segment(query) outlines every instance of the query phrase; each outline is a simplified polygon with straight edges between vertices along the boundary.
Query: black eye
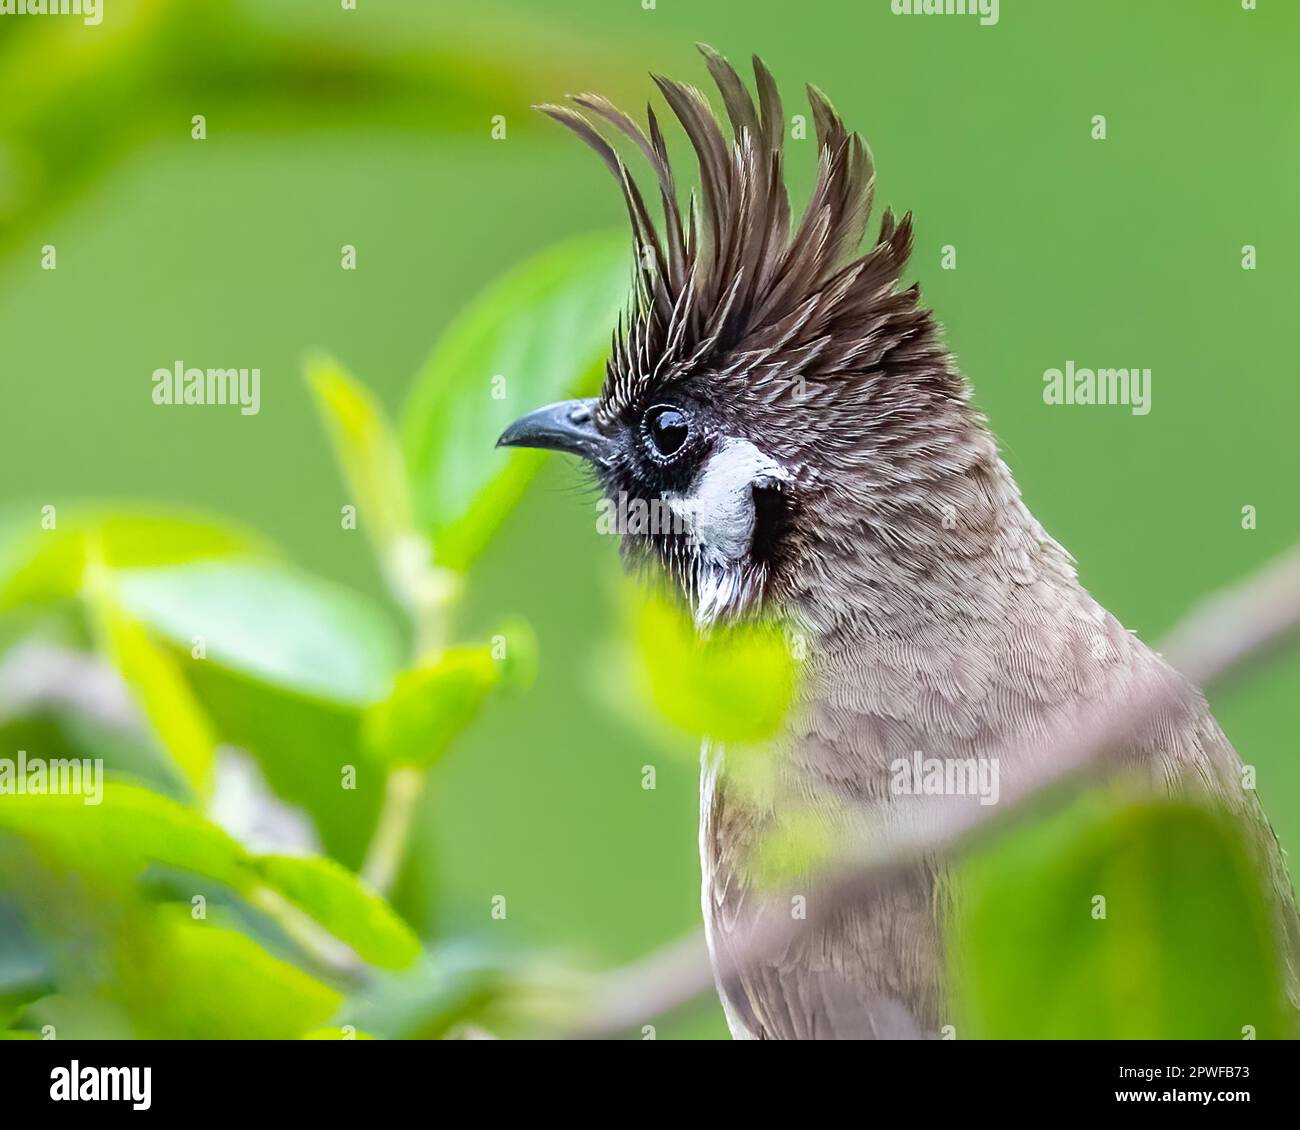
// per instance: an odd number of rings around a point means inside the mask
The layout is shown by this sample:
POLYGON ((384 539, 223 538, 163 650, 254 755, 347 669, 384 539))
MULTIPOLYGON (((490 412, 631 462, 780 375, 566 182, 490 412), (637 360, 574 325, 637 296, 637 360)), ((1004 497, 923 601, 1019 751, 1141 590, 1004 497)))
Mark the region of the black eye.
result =
POLYGON ((649 409, 645 416, 645 431, 656 454, 663 458, 669 458, 679 451, 688 438, 690 428, 687 415, 679 409, 666 405, 657 405, 649 409))

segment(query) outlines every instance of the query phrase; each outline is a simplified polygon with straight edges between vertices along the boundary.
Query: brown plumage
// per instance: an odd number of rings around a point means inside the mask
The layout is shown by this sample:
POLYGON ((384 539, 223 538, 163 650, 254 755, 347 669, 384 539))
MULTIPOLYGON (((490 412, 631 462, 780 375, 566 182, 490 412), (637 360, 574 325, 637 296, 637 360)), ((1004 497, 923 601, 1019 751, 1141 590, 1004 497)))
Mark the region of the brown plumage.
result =
MULTIPOLYGON (((696 151, 701 195, 683 213, 662 132, 651 109, 645 130, 598 95, 577 95, 574 108, 543 107, 597 150, 622 187, 635 239, 633 306, 615 338, 600 398, 546 408, 512 426, 500 442, 577 451, 592 462, 607 493, 668 500, 687 527, 627 535, 623 545, 634 560, 661 566, 679 582, 701 625, 763 609, 807 641, 808 660, 799 699, 775 752, 778 784, 768 802, 741 795, 727 778, 725 750, 705 748, 700 830, 706 926, 716 955, 749 928, 759 897, 747 877, 752 851, 787 809, 811 810, 833 834, 865 816, 887 827, 898 798, 890 788, 890 765, 899 757, 1000 758, 1058 721, 1151 681, 1179 678, 1080 587, 1071 560, 1030 515, 916 288, 899 283, 911 245, 911 221, 885 212, 872 248, 860 255, 872 201, 873 169, 868 149, 813 87, 808 92, 817 138, 818 181, 793 233, 783 167, 784 112, 772 76, 755 58, 756 101, 725 59, 703 48, 730 122, 730 139, 698 89, 661 78, 654 80, 696 151), (658 184, 664 221, 657 228, 634 178, 595 122, 625 135, 649 163, 658 184)), ((744 967, 724 1002, 735 1034, 763 1038, 925 1037, 949 1021, 943 938, 947 892, 939 866, 923 862, 905 879, 803 933, 780 956, 744 967)), ((1133 741, 1128 760, 1142 790, 1208 797, 1250 827, 1277 894, 1280 932, 1294 943, 1295 913, 1284 863, 1253 793, 1241 788, 1239 760, 1194 688, 1184 686, 1179 707, 1163 712, 1133 741)), ((1004 782, 1026 768, 1001 762, 1004 782)))

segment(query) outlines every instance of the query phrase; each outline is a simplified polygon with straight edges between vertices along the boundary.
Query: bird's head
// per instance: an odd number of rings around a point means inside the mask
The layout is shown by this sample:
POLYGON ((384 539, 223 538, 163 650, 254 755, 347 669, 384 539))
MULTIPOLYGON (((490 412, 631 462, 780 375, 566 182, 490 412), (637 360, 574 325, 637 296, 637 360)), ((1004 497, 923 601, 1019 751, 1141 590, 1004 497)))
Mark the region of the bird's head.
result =
POLYGON ((730 120, 730 139, 698 89, 656 76, 656 83, 696 152, 702 188, 683 216, 665 142, 651 107, 645 130, 599 95, 574 96, 575 108, 541 107, 597 150, 622 187, 634 236, 634 288, 627 320, 616 332, 600 396, 543 407, 511 424, 498 443, 552 449, 579 455, 593 466, 630 559, 658 564, 679 584, 701 625, 742 615, 788 593, 837 539, 853 537, 899 486, 900 465, 913 457, 938 409, 966 398, 916 289, 898 289, 911 241, 910 215, 897 224, 886 210, 874 246, 861 255, 875 177, 867 148, 814 87, 808 93, 816 133, 818 179, 794 231, 782 165, 786 123, 774 81, 760 60, 754 59, 756 101, 724 58, 702 47, 730 120), (663 211, 662 232, 655 227, 638 186, 592 119, 608 124, 638 147, 656 175, 663 211))

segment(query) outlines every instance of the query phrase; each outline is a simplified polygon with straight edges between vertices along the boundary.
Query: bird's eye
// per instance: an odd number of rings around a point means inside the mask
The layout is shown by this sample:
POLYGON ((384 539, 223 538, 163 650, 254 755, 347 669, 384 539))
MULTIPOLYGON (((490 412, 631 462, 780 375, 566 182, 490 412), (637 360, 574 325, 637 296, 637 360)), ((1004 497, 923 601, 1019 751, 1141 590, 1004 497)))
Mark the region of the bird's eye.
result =
POLYGON ((657 405, 649 409, 645 416, 645 431, 655 454, 662 458, 670 458, 680 450, 688 438, 690 429, 688 418, 685 413, 674 407, 666 405, 657 405))

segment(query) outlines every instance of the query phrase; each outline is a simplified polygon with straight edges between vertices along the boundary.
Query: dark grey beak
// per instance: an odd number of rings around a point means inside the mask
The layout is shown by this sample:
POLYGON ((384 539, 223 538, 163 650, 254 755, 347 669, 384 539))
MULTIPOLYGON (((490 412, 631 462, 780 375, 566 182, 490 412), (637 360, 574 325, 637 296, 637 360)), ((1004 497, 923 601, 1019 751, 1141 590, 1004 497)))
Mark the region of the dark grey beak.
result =
POLYGON ((608 442, 595 427, 594 408, 596 402, 594 398, 570 400, 548 405, 518 419, 505 430, 497 441, 497 446, 527 447, 559 451, 577 455, 594 462, 602 462, 608 448, 608 442))

